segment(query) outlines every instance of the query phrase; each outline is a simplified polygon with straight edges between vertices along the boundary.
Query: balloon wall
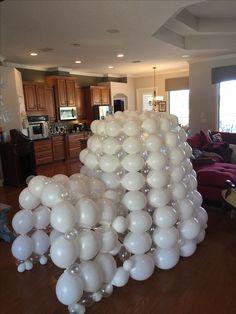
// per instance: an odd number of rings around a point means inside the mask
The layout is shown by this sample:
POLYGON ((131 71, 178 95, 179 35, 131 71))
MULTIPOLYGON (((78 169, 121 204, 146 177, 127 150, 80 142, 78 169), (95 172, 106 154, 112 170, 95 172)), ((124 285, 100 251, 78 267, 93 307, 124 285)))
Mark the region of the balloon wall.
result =
POLYGON ((196 174, 190 161, 192 151, 186 140, 186 133, 178 124, 177 117, 166 113, 148 112, 141 113, 128 112, 117 112, 103 120, 94 120, 91 125, 92 136, 87 140, 87 148, 81 151, 80 159, 83 164, 81 171, 68 177, 60 173, 50 178, 43 176, 35 176, 30 179, 27 186, 19 195, 20 209, 13 218, 12 225, 18 236, 12 244, 12 253, 17 261, 17 270, 21 272, 32 269, 35 262, 46 264, 49 257, 55 265, 63 271, 56 284, 56 294, 59 301, 67 306, 70 313, 85 314, 85 308, 107 296, 111 295, 114 287, 122 287, 127 283, 130 277, 141 282, 153 274, 155 266, 160 269, 167 270, 173 268, 181 258, 193 255, 198 245, 204 239, 208 216, 202 205, 202 198, 197 189, 196 174))

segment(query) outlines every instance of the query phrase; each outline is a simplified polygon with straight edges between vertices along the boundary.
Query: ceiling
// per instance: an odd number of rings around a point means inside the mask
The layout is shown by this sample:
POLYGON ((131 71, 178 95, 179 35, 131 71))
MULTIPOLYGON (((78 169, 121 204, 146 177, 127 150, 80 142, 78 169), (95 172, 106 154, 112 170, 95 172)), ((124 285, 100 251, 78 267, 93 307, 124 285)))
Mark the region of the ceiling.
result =
POLYGON ((75 74, 122 76, 144 76, 151 73, 154 65, 159 72, 173 71, 188 68, 188 63, 207 58, 236 54, 236 1, 225 0, 221 1, 213 0, 209 1, 199 0, 108 0, 104 1, 96 0, 5 0, 0 2, 0 54, 4 60, 4 64, 12 64, 19 66, 44 70, 52 68, 66 68, 75 74), (32 51, 37 52, 38 56, 29 56, 32 51), (116 56, 120 53, 124 53, 123 59, 116 56), (75 60, 80 60, 81 64, 75 64, 75 60), (110 70, 108 66, 114 66, 110 70))

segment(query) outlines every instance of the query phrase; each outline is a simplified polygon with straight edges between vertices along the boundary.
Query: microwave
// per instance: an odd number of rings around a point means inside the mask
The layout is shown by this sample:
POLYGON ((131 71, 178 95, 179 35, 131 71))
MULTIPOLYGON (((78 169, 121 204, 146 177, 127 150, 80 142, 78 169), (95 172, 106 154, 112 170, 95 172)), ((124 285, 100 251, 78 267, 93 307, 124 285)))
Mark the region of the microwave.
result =
POLYGON ((48 116, 46 115, 42 116, 28 116, 28 135, 31 140, 34 140, 48 138, 49 136, 49 135, 48 116))
POLYGON ((77 111, 76 107, 71 107, 67 106, 69 107, 59 107, 59 116, 60 120, 64 121, 65 120, 76 120, 77 118, 77 111))

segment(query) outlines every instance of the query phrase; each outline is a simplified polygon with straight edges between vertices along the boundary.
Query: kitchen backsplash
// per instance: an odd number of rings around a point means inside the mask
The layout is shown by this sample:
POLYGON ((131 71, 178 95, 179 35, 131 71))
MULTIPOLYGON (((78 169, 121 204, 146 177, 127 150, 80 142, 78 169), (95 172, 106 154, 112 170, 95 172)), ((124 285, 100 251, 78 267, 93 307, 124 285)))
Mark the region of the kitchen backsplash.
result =
POLYGON ((89 127, 87 123, 81 123, 63 122, 49 122, 49 131, 51 135, 60 134, 64 134, 68 133, 86 131, 90 131, 89 127))

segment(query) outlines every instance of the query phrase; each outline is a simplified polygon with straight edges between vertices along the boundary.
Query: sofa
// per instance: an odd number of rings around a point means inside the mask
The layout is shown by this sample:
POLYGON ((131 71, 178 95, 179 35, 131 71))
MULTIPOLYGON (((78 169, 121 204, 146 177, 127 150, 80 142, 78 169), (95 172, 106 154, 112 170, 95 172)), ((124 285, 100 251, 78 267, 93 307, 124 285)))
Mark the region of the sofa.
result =
POLYGON ((204 202, 222 202, 222 190, 225 189, 225 184, 226 180, 229 180, 236 184, 236 133, 220 132, 207 130, 209 131, 201 131, 187 138, 187 141, 193 150, 192 164, 195 171, 196 171, 198 183, 198 190, 202 195, 204 202))

